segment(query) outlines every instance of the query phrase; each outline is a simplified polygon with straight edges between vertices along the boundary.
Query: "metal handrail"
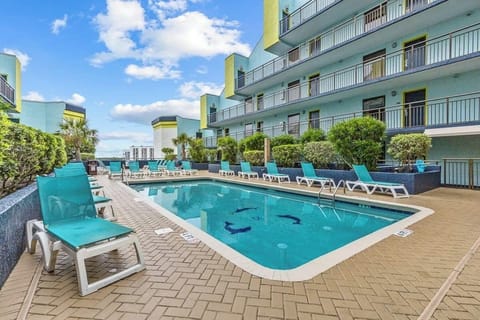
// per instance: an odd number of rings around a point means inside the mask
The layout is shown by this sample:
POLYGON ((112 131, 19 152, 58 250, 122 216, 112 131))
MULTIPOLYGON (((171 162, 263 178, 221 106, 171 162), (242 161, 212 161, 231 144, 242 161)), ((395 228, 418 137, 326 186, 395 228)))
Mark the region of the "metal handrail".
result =
POLYGON ((333 195, 333 206, 335 209, 335 204, 336 194, 341 184, 343 185, 343 193, 346 194, 346 184, 345 180, 341 179, 337 184, 334 190, 333 195))

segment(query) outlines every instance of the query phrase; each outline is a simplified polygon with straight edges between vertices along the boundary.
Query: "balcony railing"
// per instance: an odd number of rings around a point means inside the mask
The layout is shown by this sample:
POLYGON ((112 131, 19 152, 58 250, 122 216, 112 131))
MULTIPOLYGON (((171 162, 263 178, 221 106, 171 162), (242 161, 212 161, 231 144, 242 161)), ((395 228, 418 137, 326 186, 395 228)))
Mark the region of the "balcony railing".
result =
MULTIPOLYGON (((423 101, 417 101, 413 103, 386 107, 337 115, 291 124, 283 122, 271 127, 264 127, 261 131, 271 137, 286 134, 294 127, 297 137, 310 128, 320 128, 327 133, 333 125, 351 119, 366 116, 371 116, 385 123, 387 131, 400 131, 404 129, 445 127, 474 124, 480 124, 480 91, 477 92, 423 101)), ((241 131, 228 134, 238 141, 254 133, 254 131, 241 131)), ((217 143, 217 137, 204 137, 204 143, 206 147, 216 147, 217 143)))
POLYGON ((11 103, 13 106, 15 103, 15 89, 7 83, 7 81, 2 77, 0 77, 0 94, 6 101, 11 103))
MULTIPOLYGON (((370 82, 379 80, 435 65, 446 62, 451 59, 463 57, 480 52, 480 23, 428 40, 369 61, 357 64, 332 73, 326 74, 312 81, 293 86, 263 97, 262 102, 262 109, 274 108, 330 94, 342 89, 368 84, 370 82)), ((253 107, 246 108, 245 103, 241 103, 209 115, 209 124, 214 124, 213 119, 219 122, 244 116, 260 110, 254 101, 253 107)))
MULTIPOLYGON (((236 90, 257 82, 267 77, 282 71, 282 70, 303 61, 319 55, 325 51, 335 46, 348 41, 362 34, 379 27, 391 21, 414 11, 420 10, 429 4, 439 0, 409 0, 405 2, 404 0, 390 0, 372 9, 360 14, 323 33, 293 49, 286 54, 268 62, 248 72, 242 77, 236 79, 236 90), (297 59, 292 59, 292 52, 297 53, 294 55, 297 59)), ((304 8, 308 8, 317 2, 333 3, 332 0, 317 1, 307 3, 304 8)), ((298 11, 291 15, 291 20, 294 14, 298 11)), ((296 14, 301 16, 301 12, 296 14)), ((305 12, 309 11, 305 9, 305 12)))
POLYGON ((343 0, 313 0, 308 2, 301 7, 290 14, 288 16, 284 16, 280 21, 280 33, 281 35, 299 26, 307 20, 313 16, 321 12, 334 3, 342 1, 343 0))

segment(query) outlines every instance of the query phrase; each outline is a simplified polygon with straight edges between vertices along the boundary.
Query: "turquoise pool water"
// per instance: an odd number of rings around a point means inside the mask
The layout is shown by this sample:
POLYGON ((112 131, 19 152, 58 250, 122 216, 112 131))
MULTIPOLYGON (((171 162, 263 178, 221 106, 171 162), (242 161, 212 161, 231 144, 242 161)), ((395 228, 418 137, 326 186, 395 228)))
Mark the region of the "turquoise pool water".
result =
POLYGON ((274 269, 286 270, 295 268, 355 240, 409 216, 413 213, 360 204, 337 201, 334 209, 328 201, 318 202, 318 198, 262 188, 250 187, 214 181, 199 180, 192 181, 131 185, 134 190, 148 196, 159 205, 173 213, 261 265, 274 269))

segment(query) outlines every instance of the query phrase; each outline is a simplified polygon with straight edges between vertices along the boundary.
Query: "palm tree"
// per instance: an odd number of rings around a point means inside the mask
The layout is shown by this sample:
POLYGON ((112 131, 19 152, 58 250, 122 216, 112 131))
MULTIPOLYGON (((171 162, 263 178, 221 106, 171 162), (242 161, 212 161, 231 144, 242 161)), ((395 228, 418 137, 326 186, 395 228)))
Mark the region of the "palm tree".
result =
POLYGON ((186 159, 186 145, 190 144, 191 138, 190 139, 186 133, 181 133, 177 138, 173 138, 172 141, 175 146, 181 145, 182 159, 186 159))
POLYGON ((95 150, 95 146, 98 142, 98 131, 94 129, 89 129, 88 125, 87 120, 83 119, 78 120, 78 119, 67 118, 60 125, 61 132, 60 133, 64 138, 67 149, 72 149, 75 153, 75 160, 81 160, 81 151, 85 149, 95 150))

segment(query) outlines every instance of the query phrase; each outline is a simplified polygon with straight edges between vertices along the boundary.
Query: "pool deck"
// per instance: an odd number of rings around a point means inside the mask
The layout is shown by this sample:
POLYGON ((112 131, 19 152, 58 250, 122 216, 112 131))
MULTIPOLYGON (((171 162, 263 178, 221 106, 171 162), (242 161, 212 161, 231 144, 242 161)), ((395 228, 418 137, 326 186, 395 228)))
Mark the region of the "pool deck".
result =
MULTIPOLYGON (((231 263, 202 242, 189 243, 179 235, 185 231, 157 212, 143 200, 137 197, 117 180, 110 180, 104 176, 98 176, 107 196, 112 198, 119 222, 135 229, 141 241, 147 265, 147 269, 84 297, 79 296, 74 267, 68 256, 63 253, 59 255, 55 272, 51 274, 42 271, 40 248, 35 255, 24 254, 0 291, 0 319, 284 319, 480 319, 480 256, 477 251, 480 244, 480 191, 441 188, 405 199, 397 199, 384 195, 369 196, 361 192, 346 192, 351 195, 402 204, 409 204, 432 208, 435 213, 408 227, 415 232, 404 238, 393 235, 309 280, 296 282, 269 280, 254 276, 231 263), (171 227, 174 232, 158 236, 153 230, 171 227)), ((130 251, 113 254, 96 258, 87 264, 91 275, 102 275, 132 257, 130 251)), ((318 191, 318 187, 309 188, 292 183, 281 186, 318 191)), ((200 176, 219 176, 200 172, 200 176)), ((277 183, 263 182, 260 178, 259 183, 268 185, 277 183)))

